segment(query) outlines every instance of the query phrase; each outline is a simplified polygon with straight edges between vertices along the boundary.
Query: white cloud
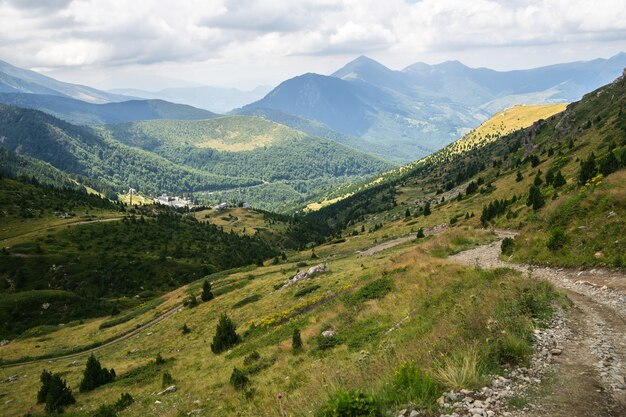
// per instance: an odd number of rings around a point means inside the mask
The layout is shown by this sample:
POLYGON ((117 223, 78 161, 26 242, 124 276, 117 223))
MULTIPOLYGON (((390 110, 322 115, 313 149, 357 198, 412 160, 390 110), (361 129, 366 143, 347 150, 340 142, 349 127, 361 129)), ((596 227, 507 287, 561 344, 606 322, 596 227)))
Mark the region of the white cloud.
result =
MULTIPOLYGON (((512 56, 526 54, 529 62, 552 63, 555 59, 590 58, 597 54, 626 49, 626 3, 622 0, 426 0, 416 1, 394 0, 303 0, 284 2, 272 0, 108 0, 0 0, 0 58, 24 67, 43 67, 67 74, 88 68, 92 74, 113 73, 142 69, 174 76, 192 76, 201 81, 219 83, 219 78, 229 82, 254 76, 261 82, 273 82, 307 69, 330 71, 352 56, 370 54, 388 64, 407 64, 419 60, 450 59, 460 58, 474 62, 494 63, 494 47, 512 56)), ((524 65, 521 59, 515 59, 508 66, 524 65)))

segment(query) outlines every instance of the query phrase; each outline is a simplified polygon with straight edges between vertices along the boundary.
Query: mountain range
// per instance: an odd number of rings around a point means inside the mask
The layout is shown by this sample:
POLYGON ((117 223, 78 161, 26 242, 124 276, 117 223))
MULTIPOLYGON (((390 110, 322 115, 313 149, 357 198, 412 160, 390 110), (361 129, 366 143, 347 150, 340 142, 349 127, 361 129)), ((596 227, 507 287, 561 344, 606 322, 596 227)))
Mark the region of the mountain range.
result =
POLYGON ((457 61, 449 61, 435 65, 417 63, 398 71, 392 70, 369 58, 361 56, 330 75, 306 74, 284 81, 262 99, 234 111, 241 114, 259 114, 264 111, 266 117, 274 120, 276 111, 316 121, 335 131, 360 139, 353 142, 357 148, 396 162, 406 162, 417 159, 441 148, 479 124, 495 112, 515 104, 541 104, 573 101, 580 98, 584 92, 592 90, 612 80, 621 73, 626 64, 626 53, 621 53, 607 59, 568 63, 525 70, 499 71, 483 68, 470 68, 457 61))
POLYGON ((258 100, 265 96, 273 88, 268 86, 259 86, 252 90, 246 91, 235 88, 224 88, 209 86, 194 86, 192 87, 172 87, 163 89, 156 91, 150 91, 138 89, 114 89, 110 90, 111 93, 128 95, 129 96, 148 99, 158 99, 165 100, 177 103, 185 104, 218 113, 226 113, 234 109, 258 100))

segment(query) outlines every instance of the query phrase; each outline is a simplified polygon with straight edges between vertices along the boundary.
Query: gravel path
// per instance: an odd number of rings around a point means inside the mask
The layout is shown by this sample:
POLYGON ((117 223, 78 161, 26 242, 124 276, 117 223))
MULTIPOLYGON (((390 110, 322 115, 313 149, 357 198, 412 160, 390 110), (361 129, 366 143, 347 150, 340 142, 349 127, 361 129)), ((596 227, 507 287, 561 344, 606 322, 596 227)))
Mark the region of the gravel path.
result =
MULTIPOLYGON (((618 272, 604 269, 581 270, 530 266, 504 262, 499 259, 501 242, 497 241, 451 256, 451 260, 467 265, 485 268, 505 267, 515 269, 534 278, 547 280, 566 293, 574 305, 564 313, 557 314, 557 322, 544 334, 538 333, 538 351, 533 358, 533 365, 529 371, 531 386, 534 378, 537 393, 523 411, 476 414, 482 416, 509 415, 547 417, 626 417, 626 386, 624 378, 626 374, 626 276, 618 272), (538 382, 546 375, 551 375, 540 388, 538 382), (545 338, 552 341, 546 345, 545 338)), ((512 233, 499 233, 502 238, 512 233)))

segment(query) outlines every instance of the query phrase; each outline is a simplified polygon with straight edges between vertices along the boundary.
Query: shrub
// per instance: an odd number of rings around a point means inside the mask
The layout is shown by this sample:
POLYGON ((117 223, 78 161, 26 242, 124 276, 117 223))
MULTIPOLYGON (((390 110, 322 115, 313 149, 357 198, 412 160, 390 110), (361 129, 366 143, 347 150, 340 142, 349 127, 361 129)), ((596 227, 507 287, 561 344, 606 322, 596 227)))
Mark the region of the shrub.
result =
POLYGON ((51 374, 53 373, 43 370, 40 377, 41 385, 40 389, 37 394, 37 404, 45 403, 45 411, 48 413, 62 413, 65 407, 74 404, 76 401, 71 390, 67 385, 66 381, 62 379, 59 373, 51 374))
POLYGON ((83 378, 80 383, 79 390, 81 393, 90 391, 98 387, 114 381, 116 376, 115 371, 112 369, 108 370, 102 367, 100 363, 92 353, 87 361, 86 367, 83 374, 83 378))
POLYGON ((335 392, 333 396, 328 400, 318 413, 319 417, 379 417, 383 415, 381 412, 380 407, 371 395, 366 394, 359 391, 350 390, 345 392, 339 391, 335 392))
POLYGON ((117 417, 117 411, 114 405, 101 405, 97 410, 95 414, 93 414, 93 417, 117 417))
POLYGON ((155 359, 155 364, 160 365, 164 364, 166 363, 166 359, 162 357, 162 356, 159 351, 156 356, 155 359))
POLYGON ((240 391, 244 389, 249 383, 249 379, 244 373, 244 372, 239 369, 235 367, 231 375, 230 379, 230 383, 235 389, 240 391))
POLYGON ((186 322, 181 329, 181 333, 184 335, 188 334, 192 331, 191 330, 187 325, 186 322))
POLYGON ((294 297, 300 297, 306 295, 315 291, 321 287, 321 286, 316 284, 312 284, 304 287, 298 290, 294 293, 294 297))
POLYGON ((183 302, 183 306, 187 307, 192 308, 196 307, 198 304, 196 296, 192 294, 185 298, 185 299, 183 302))
POLYGON ((292 336, 292 351, 293 353, 297 353, 301 351, 303 349, 303 345, 301 337, 300 331, 298 328, 294 328, 292 336))
POLYGON ((355 292, 353 299, 355 302, 359 302, 367 300, 382 298, 393 289, 393 283, 390 278, 383 277, 370 282, 355 292))
POLYGON ((258 351, 253 351, 245 357, 243 362, 244 366, 247 366, 259 360, 261 357, 258 351))
POLYGON ((115 404, 115 408, 119 411, 121 411, 126 408, 130 406, 134 401, 134 399, 130 394, 126 393, 122 393, 120 397, 116 402, 115 404))
POLYGON ((514 243, 514 239, 509 237, 507 237, 502 240, 501 247, 501 253, 504 255, 510 255, 513 253, 514 243))
POLYGON ((555 251, 562 248, 565 244, 567 240, 566 236, 562 228, 555 228, 550 231, 550 235, 546 244, 547 248, 552 251, 555 251))
POLYGON ((253 295, 246 297, 239 301, 234 304, 233 304, 232 308, 235 309, 242 307, 246 305, 257 301, 261 299, 261 295, 257 294, 253 294, 253 295))
POLYGON ((212 300, 214 297, 210 283, 206 278, 203 283, 203 288, 201 296, 202 301, 205 302, 212 300))
POLYGON ((162 387, 165 388, 170 386, 174 384, 175 381, 171 374, 167 371, 164 371, 162 375, 162 387))
POLYGON ((317 346, 319 350, 329 350, 342 343, 342 340, 335 335, 329 336, 325 336, 319 335, 317 338, 317 346))
POLYGON ((230 348, 240 342, 240 336, 236 332, 236 325, 223 313, 216 328, 216 332, 211 345, 211 349, 214 353, 218 354, 230 348))

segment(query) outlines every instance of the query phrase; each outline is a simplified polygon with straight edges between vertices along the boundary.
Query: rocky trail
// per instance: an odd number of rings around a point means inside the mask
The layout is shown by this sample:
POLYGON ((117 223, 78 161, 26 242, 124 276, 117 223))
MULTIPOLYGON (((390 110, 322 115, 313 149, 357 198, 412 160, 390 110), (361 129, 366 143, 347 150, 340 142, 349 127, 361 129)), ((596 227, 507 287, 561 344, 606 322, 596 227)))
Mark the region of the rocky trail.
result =
MULTIPOLYGON (((566 311, 558 311, 547 330, 536 331, 537 348, 530 367, 515 370, 510 380, 492 383, 485 401, 478 401, 482 407, 473 407, 474 402, 461 399, 452 416, 495 416, 499 415, 536 417, 626 417, 626 386, 624 378, 626 374, 626 276, 617 272, 603 269, 578 270, 561 268, 535 267, 504 262, 499 259, 501 240, 450 256, 451 260, 467 265, 485 268, 507 267, 515 269, 534 278, 547 280, 566 293, 572 304, 566 311), (503 405, 502 397, 510 398, 518 395, 528 397, 530 402, 520 406, 520 410, 515 411, 503 405)), ((500 237, 511 236, 511 233, 499 233, 500 237)))

